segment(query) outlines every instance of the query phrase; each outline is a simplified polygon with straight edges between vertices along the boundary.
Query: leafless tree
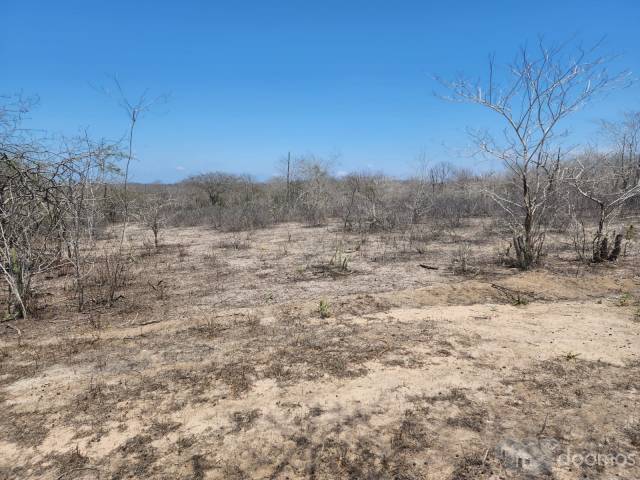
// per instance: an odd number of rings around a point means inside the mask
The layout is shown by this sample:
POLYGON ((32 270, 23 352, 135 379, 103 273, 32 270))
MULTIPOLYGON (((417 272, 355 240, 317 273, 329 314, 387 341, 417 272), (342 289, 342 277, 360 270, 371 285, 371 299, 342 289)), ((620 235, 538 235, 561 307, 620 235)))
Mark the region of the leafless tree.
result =
POLYGON ((159 236, 162 229, 166 226, 168 218, 168 209, 173 204, 173 200, 169 195, 157 194, 149 194, 142 200, 142 204, 138 207, 137 216, 138 221, 152 232, 154 241, 154 247, 157 249, 159 245, 159 236))
POLYGON ((623 190, 631 188, 640 182, 640 111, 631 111, 624 113, 622 120, 617 122, 607 121, 602 121, 602 129, 608 139, 612 145, 611 151, 613 158, 608 159, 608 163, 614 167, 616 178, 616 188, 623 190))
POLYGON ((123 222, 121 240, 121 249, 124 241, 127 226, 129 219, 129 201, 128 194, 129 172, 131 163, 134 157, 134 135, 140 119, 158 105, 167 102, 168 98, 168 94, 164 94, 151 98, 147 89, 134 100, 126 94, 121 84, 116 76, 112 76, 113 89, 103 88, 103 91, 109 96, 114 99, 126 115, 128 122, 128 130, 126 138, 127 150, 125 155, 123 183, 123 222))
POLYGON ((472 81, 462 78, 455 81, 441 81, 450 91, 448 99, 482 106, 496 114, 504 126, 500 136, 494 136, 487 131, 471 133, 481 152, 500 160, 511 174, 512 189, 492 190, 486 192, 509 214, 513 235, 513 244, 519 266, 524 269, 534 266, 538 261, 542 251, 545 237, 545 223, 548 213, 553 209, 552 200, 562 174, 561 163, 566 154, 560 140, 564 137, 563 122, 595 97, 626 79, 626 74, 610 75, 607 70, 608 57, 598 56, 598 46, 587 50, 577 47, 568 52, 568 44, 548 46, 541 39, 533 53, 526 47, 522 47, 515 59, 504 72, 496 70, 493 57, 489 59, 488 78, 484 81, 472 81))
POLYGON ((0 270, 9 290, 9 315, 26 317, 33 309, 34 293, 32 283, 34 276, 51 268, 58 258, 57 251, 60 245, 56 240, 62 218, 56 200, 56 187, 55 178, 59 171, 48 162, 50 156, 41 143, 32 138, 21 127, 21 121, 32 103, 19 96, 4 96, 0 104, 0 270))
POLYGON ((448 162, 441 161, 437 163, 430 167, 428 173, 433 193, 438 189, 442 189, 446 183, 450 181, 454 173, 454 169, 452 165, 448 162))
POLYGON ((51 268, 57 260, 55 239, 58 231, 58 223, 62 217, 54 211, 56 204, 49 199, 55 194, 54 170, 26 155, 15 156, 6 152, 0 152, 0 268, 14 302, 9 305, 9 315, 25 317, 33 311, 32 302, 34 298, 32 284, 34 276, 51 268))
POLYGON ((296 206, 300 211, 305 221, 311 225, 320 225, 326 222, 329 215, 329 207, 332 197, 332 178, 330 174, 330 161, 328 161, 312 155, 296 159, 293 170, 293 177, 300 186, 296 202, 296 206))
POLYGON ((430 206, 433 195, 432 191, 430 196, 429 190, 431 167, 428 167, 430 163, 425 151, 419 153, 416 160, 416 169, 415 173, 409 181, 411 189, 411 193, 408 198, 406 203, 407 207, 411 212, 411 224, 417 224, 424 217, 430 206))
POLYGON ((635 121, 629 121, 635 117, 627 115, 624 121, 619 124, 609 123, 605 124, 607 131, 613 134, 614 149, 608 153, 588 152, 576 158, 568 180, 575 190, 595 208, 597 213, 597 225, 593 239, 592 260, 596 262, 607 260, 616 260, 619 254, 623 235, 620 231, 614 239, 614 250, 609 252, 608 225, 619 213, 625 203, 640 195, 640 178, 638 174, 638 153, 636 144, 639 126, 635 121))
POLYGON ((225 197, 232 189, 234 184, 238 183, 239 176, 220 172, 210 172, 191 176, 184 181, 186 183, 194 186, 206 194, 211 206, 215 207, 224 205, 225 197))
POLYGON ((94 249, 96 242, 96 231, 102 212, 100 191, 105 185, 105 174, 110 170, 107 165, 114 164, 120 156, 119 146, 103 141, 93 142, 86 133, 82 138, 65 141, 64 149, 59 156, 58 164, 60 168, 61 175, 59 188, 63 219, 61 236, 67 247, 67 261, 71 264, 74 276, 78 311, 82 311, 86 302, 86 280, 93 274, 96 258, 94 249))
POLYGON ((343 214, 343 229, 348 230, 353 228, 354 221, 359 231, 369 231, 384 228, 385 218, 381 211, 384 207, 382 197, 384 184, 386 180, 383 175, 379 174, 359 173, 355 173, 345 176, 340 182, 343 187, 345 200, 342 210, 343 214))

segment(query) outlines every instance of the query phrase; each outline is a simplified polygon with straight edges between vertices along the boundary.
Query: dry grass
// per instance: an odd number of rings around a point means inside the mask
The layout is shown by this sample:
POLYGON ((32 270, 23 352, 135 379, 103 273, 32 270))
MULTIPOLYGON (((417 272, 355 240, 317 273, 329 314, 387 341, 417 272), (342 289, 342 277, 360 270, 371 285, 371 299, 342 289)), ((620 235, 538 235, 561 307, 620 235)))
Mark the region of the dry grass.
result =
MULTIPOLYGON (((222 234, 198 228, 166 231, 164 246, 151 254, 144 244, 134 245, 125 295, 110 307, 97 303, 85 313, 69 315, 72 297, 59 276, 46 280, 47 306, 40 319, 11 323, 21 330, 0 329, 0 397, 4 410, 0 422, 0 478, 194 478, 353 478, 388 479, 525 477, 523 472, 509 471, 492 452, 501 438, 552 438, 573 451, 632 452, 638 448, 637 392, 640 367, 635 298, 640 297, 633 258, 613 269, 577 270, 561 255, 547 260, 547 269, 524 274, 495 264, 496 243, 473 241, 474 225, 456 231, 473 250, 473 272, 451 272, 451 258, 456 256, 456 244, 416 235, 346 235, 327 228, 285 226, 243 234, 222 234), (425 271, 418 263, 439 267, 425 271)), ((614 474, 622 478, 638 478, 638 467, 556 470, 557 479, 614 474)))

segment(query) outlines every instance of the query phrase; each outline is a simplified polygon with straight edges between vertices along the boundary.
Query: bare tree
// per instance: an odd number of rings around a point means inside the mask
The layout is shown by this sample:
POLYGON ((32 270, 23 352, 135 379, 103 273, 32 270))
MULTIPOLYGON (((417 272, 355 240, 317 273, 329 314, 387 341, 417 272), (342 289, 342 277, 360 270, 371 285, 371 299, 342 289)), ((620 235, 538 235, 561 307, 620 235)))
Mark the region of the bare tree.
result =
POLYGON ((157 249, 159 245, 159 236, 162 229, 166 227, 167 221, 168 209, 173 203, 172 198, 167 195, 157 194, 152 194, 145 197, 142 204, 138 207, 137 218, 142 225, 151 230, 154 240, 154 247, 157 249))
POLYGON ((430 206, 433 195, 429 195, 428 188, 430 181, 431 173, 430 162, 425 152, 421 151, 416 158, 416 169, 415 173, 409 181, 411 188, 411 194, 407 200, 407 207, 411 212, 411 224, 415 224, 419 223, 430 206))
POLYGON ((48 162, 50 155, 42 145, 21 128, 21 120, 33 103, 19 96, 2 96, 0 106, 0 270, 9 290, 9 317, 25 317, 33 311, 34 292, 32 283, 35 276, 53 267, 59 257, 57 253, 60 245, 56 240, 62 219, 57 202, 55 179, 59 171, 48 162))
POLYGON ((384 221, 381 215, 382 202, 381 193, 382 187, 386 179, 380 174, 372 174, 371 173, 355 173, 348 175, 341 180, 341 185, 343 186, 345 197, 344 205, 342 209, 343 215, 343 229, 348 230, 353 229, 353 223, 356 222, 358 231, 368 231, 375 230, 383 226, 384 221))
POLYGON ((429 168, 429 177, 431 184, 433 193, 438 189, 442 190, 445 184, 451 180, 454 172, 454 168, 450 163, 441 161, 435 164, 429 168))
POLYGON ((616 260, 619 255, 623 234, 619 233, 614 239, 614 249, 610 252, 608 234, 609 224, 619 213, 626 202, 640 195, 640 178, 638 174, 638 158, 637 143, 640 124, 633 121, 634 115, 626 115, 626 119, 618 124, 610 123, 604 124, 606 129, 613 137, 614 149, 608 153, 588 152, 576 158, 569 179, 570 183, 578 193, 597 209, 597 225, 592 244, 592 260, 597 263, 606 260, 616 260))
POLYGON ((602 129, 608 139, 612 144, 612 153, 613 157, 607 161, 615 168, 616 180, 616 187, 622 190, 630 189, 640 181, 640 111, 631 111, 624 113, 622 120, 617 122, 605 121, 602 122, 602 129))
POLYGON ((449 100, 479 105, 497 114, 504 127, 499 138, 486 131, 471 133, 480 151, 501 161, 511 175, 512 188, 501 191, 493 190, 486 192, 509 214, 513 235, 513 244, 519 266, 526 270, 538 262, 544 243, 546 218, 553 206, 552 200, 562 173, 560 166, 565 154, 560 141, 567 131, 561 129, 565 120, 595 97, 626 78, 626 74, 610 76, 606 67, 608 59, 597 54, 597 46, 588 50, 577 47, 567 53, 567 45, 547 46, 540 40, 534 53, 524 46, 504 74, 496 70, 493 57, 489 60, 487 81, 470 81, 463 78, 455 81, 441 81, 450 91, 449 100))
POLYGON ((110 169, 108 165, 115 163, 120 156, 119 146, 102 141, 93 142, 86 133, 82 138, 65 142, 65 148, 61 153, 59 164, 61 174, 59 189, 63 218, 61 236, 67 247, 67 260, 73 267, 78 311, 82 311, 86 302, 86 280, 93 272, 95 265, 96 230, 102 214, 101 202, 105 199, 100 197, 99 190, 106 184, 105 176, 110 169))
POLYGON ((234 185, 240 181, 240 177, 235 175, 219 172, 210 172, 191 176, 183 182, 194 186, 206 194, 212 207, 223 206, 225 201, 225 197, 232 189, 234 185))
POLYGON ((13 316, 25 317, 33 311, 32 302, 34 298, 32 284, 33 277, 53 267, 57 259, 55 239, 58 231, 58 223, 62 217, 53 210, 58 206, 52 200, 55 193, 54 170, 26 155, 15 156, 0 151, 0 269, 14 301, 9 307, 9 314, 13 316))
POLYGON ((293 178, 300 184, 300 188, 296 202, 299 209, 306 222, 311 225, 320 225, 326 222, 329 215, 329 207, 332 197, 332 178, 330 174, 330 163, 332 162, 311 155, 297 159, 293 168, 293 178))
POLYGON ((128 130, 126 138, 127 146, 127 151, 125 156, 125 160, 123 182, 123 222, 121 240, 121 249, 124 241, 127 226, 129 219, 129 206, 128 191, 129 173, 130 165, 134 157, 134 135, 140 119, 154 107, 168 100, 168 95, 164 94, 154 97, 149 97, 149 91, 146 90, 134 100, 127 96, 121 84, 116 76, 112 76, 112 82, 114 87, 112 91, 103 87, 103 91, 109 96, 114 99, 127 116, 128 122, 128 130))

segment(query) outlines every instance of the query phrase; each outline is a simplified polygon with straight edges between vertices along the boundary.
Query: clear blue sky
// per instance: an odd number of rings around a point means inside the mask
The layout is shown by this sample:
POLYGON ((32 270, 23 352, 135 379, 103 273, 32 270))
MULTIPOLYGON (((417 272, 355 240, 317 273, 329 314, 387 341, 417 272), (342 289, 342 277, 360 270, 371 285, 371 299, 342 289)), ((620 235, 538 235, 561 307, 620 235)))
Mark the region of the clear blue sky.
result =
MULTIPOLYGON (((171 102, 140 122, 134 181, 173 181, 192 173, 214 170, 248 172, 264 178, 274 173, 276 161, 290 150, 295 154, 339 155, 335 170, 373 169, 401 176, 409 173, 416 155, 423 149, 433 161, 448 160, 462 166, 478 163, 464 155, 465 127, 479 127, 490 120, 473 107, 445 103, 431 95, 435 86, 430 74, 453 76, 459 71, 474 76, 483 72, 488 54, 494 51, 499 62, 509 62, 519 45, 541 34, 550 40, 565 40, 574 34, 588 44, 606 35, 605 51, 621 54, 615 65, 640 73, 640 1, 614 1, 401 1, 351 0, 291 1, 66 1, 1 0, 0 54, 2 59, 0 93, 38 94, 41 100, 27 125, 69 135, 87 126, 94 135, 118 139, 126 130, 126 119, 111 101, 91 86, 108 83, 107 75, 116 74, 132 96, 147 88, 153 93, 171 93, 171 102)), ((578 117, 574 129, 586 138, 593 138, 595 118, 613 118, 623 110, 640 108, 640 91, 637 85, 592 106, 578 117)))

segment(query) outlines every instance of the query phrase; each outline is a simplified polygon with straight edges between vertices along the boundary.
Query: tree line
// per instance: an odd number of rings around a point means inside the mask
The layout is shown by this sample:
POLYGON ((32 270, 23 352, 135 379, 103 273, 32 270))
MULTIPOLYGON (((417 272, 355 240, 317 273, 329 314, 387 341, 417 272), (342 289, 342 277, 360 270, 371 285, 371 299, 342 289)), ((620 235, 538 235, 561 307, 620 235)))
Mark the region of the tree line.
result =
POLYGON ((633 226, 621 230, 619 219, 638 214, 640 190, 640 112, 632 109, 614 121, 602 121, 601 132, 607 140, 605 148, 566 146, 566 122, 572 114, 600 95, 629 82, 627 73, 609 74, 607 58, 596 55, 597 49, 585 50, 564 45, 548 47, 541 42, 531 51, 524 47, 502 72, 491 58, 484 81, 438 79, 445 90, 442 96, 451 101, 474 104, 493 113, 502 126, 497 131, 479 130, 470 133, 479 154, 500 160, 504 169, 484 174, 442 162, 430 163, 424 159, 413 177, 399 180, 380 173, 356 172, 339 176, 332 173, 332 162, 310 155, 289 157, 282 163, 281 174, 267 181, 257 181, 250 176, 216 172, 198 174, 172 185, 130 184, 128 170, 134 155, 134 131, 141 117, 156 101, 143 96, 131 103, 116 82, 119 104, 127 114, 128 132, 124 142, 106 142, 83 134, 72 138, 44 139, 23 128, 23 119, 34 103, 20 96, 0 96, 0 266, 7 289, 7 317, 26 317, 37 308, 37 280, 53 271, 72 277, 77 309, 81 312, 90 302, 115 303, 126 284, 129 255, 126 231, 133 222, 151 231, 154 249, 160 247, 162 234, 168 226, 206 225, 227 231, 244 231, 292 221, 314 226, 333 224, 346 232, 408 231, 419 226, 441 232, 455 231, 469 218, 488 217, 501 224, 512 245, 507 255, 514 265, 525 270, 539 265, 547 247, 547 233, 552 230, 566 233, 571 238, 578 260, 595 263, 618 260, 625 240, 633 238, 633 226))

